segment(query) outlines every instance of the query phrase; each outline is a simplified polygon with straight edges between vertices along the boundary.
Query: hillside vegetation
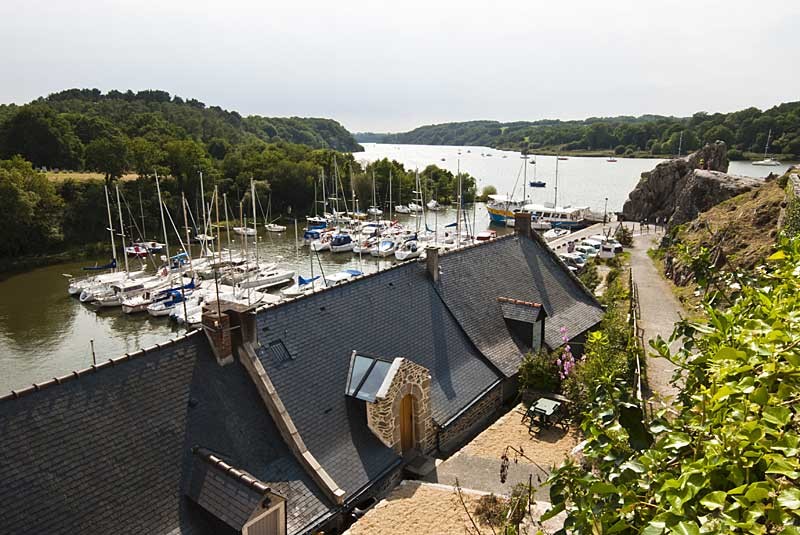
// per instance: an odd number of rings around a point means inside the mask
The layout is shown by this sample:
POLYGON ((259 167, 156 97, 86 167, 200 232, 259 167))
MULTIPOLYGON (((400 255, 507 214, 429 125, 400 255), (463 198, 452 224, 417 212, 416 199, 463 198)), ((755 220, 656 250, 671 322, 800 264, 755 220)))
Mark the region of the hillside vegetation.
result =
POLYGON ((141 172, 141 168, 165 163, 153 153, 159 149, 167 149, 169 143, 190 143, 193 150, 210 159, 223 160, 232 150, 246 145, 284 141, 308 146, 349 152, 362 150, 350 133, 334 120, 314 118, 272 118, 257 116, 243 117, 237 113, 156 90, 133 92, 110 91, 105 94, 96 89, 69 89, 34 101, 25 105, 0 105, 0 159, 20 155, 38 167, 57 168, 79 171, 97 171, 115 177, 128 170, 141 172))
POLYGON ((778 105, 766 111, 753 107, 728 114, 699 112, 688 118, 682 118, 648 115, 637 117, 624 116, 608 118, 593 118, 577 121, 543 120, 532 122, 520 121, 516 122, 474 121, 423 126, 408 132, 379 136, 373 133, 357 135, 359 140, 401 144, 466 145, 544 151, 603 151, 620 155, 677 155, 679 146, 683 154, 697 149, 706 143, 722 140, 731 148, 729 156, 733 160, 763 155, 768 133, 772 131, 769 152, 791 160, 800 155, 800 101, 778 105))

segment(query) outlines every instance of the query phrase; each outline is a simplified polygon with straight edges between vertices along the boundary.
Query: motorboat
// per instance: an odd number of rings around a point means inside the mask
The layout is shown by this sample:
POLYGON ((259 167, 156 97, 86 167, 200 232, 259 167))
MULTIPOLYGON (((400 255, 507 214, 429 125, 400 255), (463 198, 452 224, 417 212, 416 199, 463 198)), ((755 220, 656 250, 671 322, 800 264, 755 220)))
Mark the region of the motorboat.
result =
POLYGON ((410 260, 418 257, 422 254, 423 248, 416 239, 410 239, 402 243, 400 247, 396 249, 394 254, 396 259, 402 261, 410 260))
POLYGON ((531 228, 535 230, 548 230, 552 228, 561 228, 571 230, 576 230, 584 228, 592 223, 589 218, 590 214, 588 206, 556 206, 551 203, 546 203, 542 204, 527 204, 523 206, 523 210, 531 213, 532 222, 531 228))
POLYGON ((395 212, 399 214, 410 214, 412 210, 407 206, 405 205, 396 205, 394 208, 395 212))
POLYGON ((504 224, 508 224, 511 219, 511 226, 513 226, 514 213, 522 209, 525 203, 525 200, 515 200, 506 195, 500 194, 493 194, 488 196, 489 200, 487 204, 487 209, 491 223, 504 224))
POLYGON ((269 223, 265 225, 266 230, 270 232, 274 232, 278 233, 283 232, 287 230, 287 227, 285 226, 273 223, 269 223))
POLYGON ((379 216, 383 214, 383 211, 379 208, 373 206, 368 208, 367 213, 374 216, 379 216))
POLYGON ((393 255, 395 251, 396 247, 396 240, 389 238, 382 238, 377 245, 372 247, 370 251, 371 256, 380 257, 385 257, 393 255))
POLYGON ((348 234, 338 234, 333 237, 330 242, 329 247, 332 253, 348 252, 352 252, 356 244, 352 237, 348 234))
POLYGON ((617 161, 617 159, 612 157, 608 158, 605 160, 610 163, 616 163, 617 161))
POLYGON ((435 199, 431 199, 426 205, 429 210, 433 211, 437 211, 441 210, 441 206, 435 199))
POLYGON ((543 236, 547 241, 551 241, 557 239, 562 238, 571 234, 570 230, 565 228, 561 228, 555 227, 557 228, 551 228, 544 232, 543 236))
POLYGON ((534 180, 529 182, 529 186, 532 188, 542 188, 546 187, 546 182, 538 180, 534 180))
POLYGON ((489 230, 480 232, 476 236, 476 241, 481 242, 489 241, 497 238, 497 232, 493 230, 489 230))
POLYGON ((412 202, 407 205, 409 210, 414 213, 421 212, 423 211, 423 207, 421 204, 417 204, 417 203, 412 202))
POLYGON ((213 241, 217 238, 215 236, 202 233, 195 235, 194 239, 192 240, 196 243, 203 243, 213 241))
POLYGON ((142 258, 148 256, 150 253, 146 247, 138 245, 139 244, 135 244, 130 246, 126 246, 124 249, 127 256, 132 257, 142 258))
POLYGON ((559 160, 567 160, 570 158, 566 157, 564 157, 560 156, 556 158, 559 160))
POLYGON ((122 271, 117 273, 118 277, 107 282, 102 281, 98 281, 91 283, 82 286, 79 296, 79 300, 84 303, 89 303, 95 300, 96 297, 110 293, 110 287, 112 284, 139 279, 152 275, 143 269, 139 271, 129 272, 122 271))
MULTIPOLYGON (((127 296, 123 296, 120 300, 123 313, 130 314, 142 312, 146 311, 149 305, 156 302, 170 298, 170 291, 176 291, 180 292, 181 287, 173 288, 166 288, 163 286, 146 289, 141 292, 127 296)), ((199 283, 196 284, 194 280, 182 279, 185 283, 182 287, 184 291, 191 291, 200 287, 199 283)))
POLYGON ((110 292, 100 295, 95 295, 94 304, 99 307, 105 308, 121 306, 124 298, 151 291, 161 290, 165 288, 169 285, 169 281, 159 276, 155 276, 147 279, 136 279, 110 284, 110 292))

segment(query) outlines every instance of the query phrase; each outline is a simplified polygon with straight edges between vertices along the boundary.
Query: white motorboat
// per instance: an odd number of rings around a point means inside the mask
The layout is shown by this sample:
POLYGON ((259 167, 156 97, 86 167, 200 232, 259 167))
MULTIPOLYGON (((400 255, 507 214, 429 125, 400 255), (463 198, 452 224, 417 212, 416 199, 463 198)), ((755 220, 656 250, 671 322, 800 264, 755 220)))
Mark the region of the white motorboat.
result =
POLYGON ((399 214, 410 214, 412 210, 407 206, 405 205, 396 205, 394 208, 395 212, 399 214))
POLYGON ((353 254, 369 254, 372 248, 378 244, 379 238, 377 237, 371 237, 355 245, 353 249, 353 254))
POLYGON ((208 234, 200 233, 195 236, 193 240, 196 243, 201 243, 213 241, 217 238, 216 237, 208 234))
POLYGON ((396 240, 389 238, 382 238, 377 245, 372 247, 370 251, 371 256, 380 257, 386 257, 394 255, 396 248, 396 240))
POLYGON ((379 216, 383 214, 383 211, 379 208, 373 206, 368 208, 367 213, 370 215, 379 216))
POLYGON ((406 240, 399 248, 397 248, 394 254, 396 259, 402 261, 418 258, 422 254, 423 248, 416 239, 406 240))
POLYGON ((565 237, 571 234, 571 230, 564 228, 559 228, 555 227, 557 228, 552 228, 544 232, 543 236, 547 241, 551 241, 557 239, 565 237))
POLYGON ((441 210, 441 206, 435 199, 431 199, 426 205, 429 210, 433 211, 437 211, 441 210))
POLYGON ((295 274, 294 271, 272 267, 268 269, 263 269, 259 271, 254 275, 237 284, 237 287, 241 289, 248 289, 266 288, 284 284, 292 280, 295 274))
POLYGON ((287 230, 287 227, 285 226, 273 223, 269 223, 265 225, 266 230, 270 232, 274 232, 278 233, 283 232, 287 230))
POLYGON ((79 300, 84 303, 89 303, 95 300, 95 298, 102 295, 111 293, 111 284, 120 283, 125 281, 134 280, 149 276, 150 274, 143 270, 132 272, 118 272, 119 277, 114 280, 107 282, 96 282, 83 286, 79 295, 79 300))
POLYGON ((412 202, 408 204, 408 208, 410 211, 415 213, 424 211, 423 210, 423 206, 422 205, 412 202))
POLYGON ((333 237, 330 242, 329 247, 332 253, 348 252, 352 252, 356 244, 352 237, 348 234, 338 234, 333 237))
POLYGON ((255 236, 256 234, 256 230, 252 228, 248 227, 233 227, 233 231, 237 234, 244 236, 255 236))

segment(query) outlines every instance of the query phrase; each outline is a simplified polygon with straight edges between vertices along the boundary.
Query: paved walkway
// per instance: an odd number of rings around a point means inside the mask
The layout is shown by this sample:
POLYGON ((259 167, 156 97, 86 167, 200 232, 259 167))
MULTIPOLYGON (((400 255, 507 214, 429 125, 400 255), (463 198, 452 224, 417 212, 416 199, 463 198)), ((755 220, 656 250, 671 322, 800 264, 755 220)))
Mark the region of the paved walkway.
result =
MULTIPOLYGON (((666 280, 658 271, 653 261, 647 254, 647 250, 655 245, 663 234, 636 234, 634 238, 635 247, 631 248, 631 267, 633 271, 633 278, 638 287, 641 312, 641 320, 640 325, 644 332, 645 353, 652 354, 648 341, 656 339, 659 334, 666 341, 672 333, 674 325, 684 313, 683 309, 666 280)), ((664 398, 675 396, 679 391, 670 382, 676 367, 664 358, 647 356, 647 378, 650 391, 664 398)), ((673 351, 680 346, 679 339, 672 344, 673 351)))

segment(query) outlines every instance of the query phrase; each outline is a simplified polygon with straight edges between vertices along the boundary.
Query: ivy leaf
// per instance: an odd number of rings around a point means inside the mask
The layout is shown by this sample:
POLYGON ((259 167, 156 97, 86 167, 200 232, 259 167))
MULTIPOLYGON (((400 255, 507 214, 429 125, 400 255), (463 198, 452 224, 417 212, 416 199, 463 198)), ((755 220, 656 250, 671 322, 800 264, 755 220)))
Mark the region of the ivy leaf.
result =
POLYGON ((617 492, 617 487, 611 484, 603 482, 597 482, 590 487, 590 492, 597 494, 602 495, 612 494, 617 492))
POLYGON ((796 510, 800 509, 800 489, 796 488, 789 488, 780 493, 777 499, 778 505, 784 508, 792 510, 796 510))
POLYGON ((661 535, 664 533, 665 525, 664 521, 652 521, 642 530, 640 535, 661 535))
POLYGON ((550 519, 554 517, 560 513, 565 510, 565 504, 563 502, 553 507, 552 507, 543 514, 540 519, 541 521, 545 521, 550 519))
POLYGON ((721 509, 724 507, 725 502, 727 495, 727 493, 723 491, 714 491, 707 494, 700 499, 700 503, 712 510, 721 509))
POLYGON ((679 535, 699 535, 700 533, 698 526, 692 522, 685 521, 679 523, 675 526, 670 529, 670 534, 679 535))
POLYGON ((664 444, 664 449, 675 449, 675 450, 683 448, 691 443, 691 439, 689 435, 685 433, 677 432, 673 432, 668 435, 664 444))
POLYGON ((779 250, 768 257, 768 260, 773 261, 783 260, 786 259, 786 255, 783 250, 779 250))
POLYGON ((751 393, 750 397, 750 401, 759 405, 764 406, 767 402, 769 398, 769 394, 766 388, 762 386, 762 387, 757 388, 751 393))
POLYGON ((782 407, 768 407, 763 409, 763 416, 764 420, 770 423, 776 424, 782 427, 786 425, 791 418, 791 412, 788 408, 782 407))

